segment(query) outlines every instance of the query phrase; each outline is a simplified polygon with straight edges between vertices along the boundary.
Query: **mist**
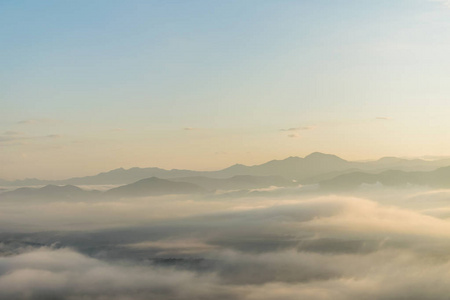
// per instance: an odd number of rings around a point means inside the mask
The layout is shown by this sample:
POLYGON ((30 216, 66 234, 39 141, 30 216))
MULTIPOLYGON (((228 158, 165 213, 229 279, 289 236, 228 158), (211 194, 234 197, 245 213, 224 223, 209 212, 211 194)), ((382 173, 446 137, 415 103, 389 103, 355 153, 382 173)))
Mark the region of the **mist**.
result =
POLYGON ((450 191, 419 187, 398 189, 366 186, 350 193, 302 193, 299 187, 296 193, 280 194, 280 189, 264 189, 264 194, 224 197, 220 194, 204 195, 174 195, 149 197, 68 201, 49 201, 21 202, 5 201, 0 204, 1 224, 0 299, 146 299, 154 297, 160 299, 293 299, 353 299, 363 297, 367 299, 446 299, 450 291, 447 283, 450 278, 449 266, 450 252, 450 191))

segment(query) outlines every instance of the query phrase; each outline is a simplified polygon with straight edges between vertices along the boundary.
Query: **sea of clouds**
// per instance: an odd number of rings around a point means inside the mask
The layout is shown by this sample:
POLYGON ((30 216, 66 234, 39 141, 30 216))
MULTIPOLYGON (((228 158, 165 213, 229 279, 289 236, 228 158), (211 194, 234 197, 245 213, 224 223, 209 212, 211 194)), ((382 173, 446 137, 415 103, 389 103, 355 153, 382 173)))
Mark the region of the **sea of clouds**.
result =
POLYGON ((278 190, 271 195, 229 197, 199 196, 172 196, 98 201, 0 202, 0 299, 68 299, 72 300, 131 299, 336 299, 448 299, 450 289, 450 190, 363 188, 351 194, 299 194, 280 195, 278 190))

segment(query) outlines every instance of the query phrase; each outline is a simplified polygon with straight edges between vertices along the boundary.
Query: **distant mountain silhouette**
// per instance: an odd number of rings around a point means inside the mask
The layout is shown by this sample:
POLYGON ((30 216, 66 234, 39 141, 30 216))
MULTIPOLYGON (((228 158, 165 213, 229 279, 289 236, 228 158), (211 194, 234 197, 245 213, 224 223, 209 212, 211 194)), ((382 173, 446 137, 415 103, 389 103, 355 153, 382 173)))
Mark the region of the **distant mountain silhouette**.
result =
POLYGON ((39 188, 32 188, 26 187, 17 189, 12 191, 8 191, 0 194, 0 198, 15 198, 26 198, 47 199, 51 200, 56 199, 62 200, 66 199, 76 199, 84 197, 99 195, 101 193, 98 191, 87 191, 75 186, 71 185, 60 186, 54 185, 49 185, 39 188))
POLYGON ((315 152, 303 158, 297 157, 290 157, 283 160, 273 160, 261 165, 249 166, 235 165, 220 172, 230 175, 231 174, 236 175, 273 176, 279 176, 300 181, 307 178, 334 171, 352 168, 354 163, 344 160, 334 155, 332 155, 315 152))
POLYGON ((278 176, 304 184, 315 183, 331 178, 335 176, 357 170, 364 172, 380 172, 392 169, 406 171, 431 171, 440 167, 450 166, 450 159, 446 159, 431 161, 416 159, 410 160, 392 157, 385 157, 375 161, 359 162, 348 161, 334 155, 315 152, 303 158, 299 157, 290 157, 283 160, 273 160, 260 165, 248 166, 237 164, 222 170, 214 171, 203 171, 181 170, 176 169, 170 170, 166 170, 158 168, 137 168, 125 169, 121 168, 91 176, 73 178, 62 180, 49 180, 31 179, 17 180, 12 182, 4 181, 0 181, 0 184, 7 186, 25 186, 55 184, 60 185, 68 184, 77 185, 129 184, 145 178, 155 177, 167 179, 194 177, 225 178, 242 175, 261 176, 278 176))
POLYGON ((205 190, 199 186, 191 183, 183 182, 175 182, 155 177, 150 177, 152 178, 143 179, 131 184, 125 185, 115 188, 109 190, 105 192, 105 195, 111 196, 126 197, 135 197, 154 196, 172 194, 197 194, 205 192, 205 190))
POLYGON ((187 182, 195 184, 205 189, 210 191, 219 190, 230 190, 253 189, 263 188, 272 186, 283 187, 299 185, 292 181, 279 176, 259 176, 241 175, 237 175, 232 177, 223 179, 221 178, 211 178, 202 176, 188 177, 169 179, 172 181, 183 182, 187 182))
POLYGON ((10 182, 6 180, 2 179, 0 179, 0 186, 6 186, 10 184, 10 182))
POLYGON ((290 180, 275 176, 258 176, 240 175, 224 179, 218 178, 198 177, 189 177, 177 178, 169 180, 153 177, 140 180, 136 182, 111 189, 105 192, 95 191, 87 191, 72 185, 59 186, 55 185, 50 185, 40 188, 23 187, 9 192, 0 193, 0 199, 8 198, 39 199, 77 199, 83 197, 95 196, 97 198, 105 196, 128 197, 153 196, 157 195, 178 194, 195 194, 209 192, 213 192, 216 190, 248 190, 274 186, 281 187, 296 186, 298 184, 290 180))
MULTIPOLYGON (((95 191, 87 191, 72 185, 59 186, 55 185, 47 185, 41 188, 22 187, 12 191, 0 192, 0 199, 34 199, 63 200, 95 198, 106 196, 113 197, 133 197, 156 196, 172 194, 198 194, 220 190, 247 194, 253 190, 272 186, 283 187, 296 187, 299 183, 291 179, 287 179, 280 176, 268 176, 236 175, 229 178, 213 178, 202 176, 177 177, 169 180, 155 177, 145 178, 132 183, 113 188, 105 192, 95 191)), ((435 188, 450 188, 450 167, 443 167, 432 171, 415 171, 411 172, 400 170, 388 170, 380 172, 372 171, 364 171, 357 169, 349 169, 342 171, 335 171, 304 179, 305 182, 310 180, 309 185, 318 182, 321 191, 345 191, 355 189, 364 184, 379 184, 391 187, 401 187, 410 185, 427 186, 435 188)), ((250 167, 244 167, 247 171, 256 169, 259 173, 266 171, 277 172, 281 166, 289 169, 289 164, 296 165, 302 164, 304 170, 309 170, 309 174, 316 172, 313 168, 325 170, 327 163, 332 164, 336 167, 340 164, 348 164, 345 160, 332 156, 325 157, 321 154, 314 154, 302 159, 293 157, 282 161, 272 161, 262 165, 250 167)))
POLYGON ((330 190, 349 190, 354 189, 364 184, 374 184, 379 183, 385 186, 398 187, 410 185, 428 186, 435 188, 450 188, 450 167, 444 167, 428 172, 407 172, 399 170, 390 170, 375 174, 360 172, 356 172, 340 175, 332 179, 322 181, 320 184, 321 189, 330 190))

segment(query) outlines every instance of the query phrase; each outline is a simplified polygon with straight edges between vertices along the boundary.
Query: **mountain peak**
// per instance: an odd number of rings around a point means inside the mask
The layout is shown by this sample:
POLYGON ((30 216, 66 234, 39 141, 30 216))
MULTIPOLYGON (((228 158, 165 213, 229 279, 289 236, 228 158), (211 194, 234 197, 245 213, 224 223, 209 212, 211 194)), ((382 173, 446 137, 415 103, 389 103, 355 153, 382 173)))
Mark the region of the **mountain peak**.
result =
POLYGON ((49 184, 41 188, 41 190, 56 190, 73 189, 80 189, 79 187, 72 185, 61 185, 49 184))
POLYGON ((223 169, 224 170, 233 171, 242 170, 248 167, 242 164, 235 164, 227 168, 223 169))
POLYGON ((313 160, 322 159, 332 159, 334 160, 345 161, 339 157, 335 155, 322 153, 320 152, 314 152, 303 158, 309 160, 315 159, 313 160))
POLYGON ((396 157, 383 157, 377 160, 379 161, 376 162, 383 163, 397 163, 403 161, 403 159, 396 157))
POLYGON ((296 156, 291 156, 283 160, 287 160, 292 161, 302 159, 300 157, 296 156))

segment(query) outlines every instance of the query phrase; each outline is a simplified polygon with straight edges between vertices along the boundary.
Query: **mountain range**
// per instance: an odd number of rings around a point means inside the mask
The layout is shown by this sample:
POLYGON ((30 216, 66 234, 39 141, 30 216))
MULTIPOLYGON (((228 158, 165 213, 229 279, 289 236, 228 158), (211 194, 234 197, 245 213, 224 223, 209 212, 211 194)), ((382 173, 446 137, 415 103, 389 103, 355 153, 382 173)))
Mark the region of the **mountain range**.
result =
POLYGON ((71 200, 80 199, 92 196, 98 196, 100 193, 100 191, 94 190, 88 191, 80 188, 76 186, 70 185, 59 186, 50 184, 40 188, 30 187, 24 187, 16 189, 12 191, 7 191, 0 194, 0 199, 29 199, 52 200, 71 200))
POLYGON ((431 171, 441 167, 450 166, 450 159, 433 160, 411 159, 413 160, 391 157, 385 157, 375 161, 359 162, 346 160, 334 155, 315 152, 303 158, 299 157, 290 157, 283 160, 273 160, 260 165, 248 166, 239 164, 217 171, 204 171, 182 170, 175 169, 167 170, 154 167, 148 168, 136 168, 125 169, 121 168, 91 176, 77 177, 61 180, 25 179, 12 181, 0 180, 0 185, 7 186, 62 185, 100 185, 109 184, 113 185, 128 184, 147 178, 156 177, 163 179, 176 179, 175 181, 193 182, 203 179, 204 182, 208 181, 209 188, 213 188, 215 184, 213 179, 224 179, 236 176, 274 176, 281 177, 287 180, 293 180, 301 184, 315 184, 345 174, 356 172, 378 173, 389 170, 396 170, 408 172, 431 171))
MULTIPOLYGON (((377 161, 367 162, 350 162, 333 155, 314 153, 304 158, 292 157, 282 160, 274 160, 261 165, 252 166, 236 165, 220 171, 204 172, 185 170, 166 170, 155 168, 146 168, 118 169, 92 176, 76 178, 52 182, 40 188, 34 187, 23 187, 0 193, 0 199, 79 199, 89 197, 136 197, 155 196, 171 194, 198 194, 213 193, 218 190, 233 192, 241 192, 270 187, 296 187, 300 184, 307 185, 318 184, 320 191, 331 192, 352 190, 364 184, 380 184, 384 186, 401 187, 410 185, 427 186, 435 188, 450 188, 450 166, 434 168, 442 164, 450 163, 446 160, 435 161, 409 160, 394 158, 384 158, 377 161), (123 182, 120 186, 112 188, 104 192, 93 190, 85 190, 73 185, 75 183, 87 185, 113 183, 123 182), (150 174, 157 174, 166 178, 153 176, 141 178, 150 174), (123 183, 129 181, 133 183, 123 183)), ((36 179, 33 183, 38 184, 48 183, 36 179)))
POLYGON ((186 182, 175 182, 155 177, 150 177, 152 178, 143 179, 131 184, 120 186, 109 190, 104 193, 108 196, 121 197, 134 197, 157 196, 169 194, 200 194, 206 192, 206 190, 195 184, 190 183, 186 182))
POLYGON ((375 184, 379 183, 384 186, 395 187, 404 187, 409 185, 424 186, 435 188, 450 188, 450 167, 443 167, 432 171, 425 171, 407 172, 399 170, 387 170, 377 174, 361 172, 353 172, 337 176, 331 179, 320 182, 320 187, 322 190, 337 191, 351 190, 359 187, 364 184, 375 184))
POLYGON ((236 176, 224 179, 201 177, 189 177, 170 180, 154 177, 143 179, 133 183, 119 186, 103 192, 96 190, 85 190, 73 185, 55 186, 57 185, 47 185, 41 188, 29 187, 24 187, 13 190, 0 193, 0 199, 6 199, 10 200, 25 199, 64 200, 72 200, 92 198, 99 198, 106 197, 111 198, 159 196, 173 194, 198 194, 213 193, 217 190, 233 191, 234 190, 249 190, 274 186, 279 187, 287 187, 296 185, 292 180, 288 180, 280 177, 270 176, 249 176, 236 176))

